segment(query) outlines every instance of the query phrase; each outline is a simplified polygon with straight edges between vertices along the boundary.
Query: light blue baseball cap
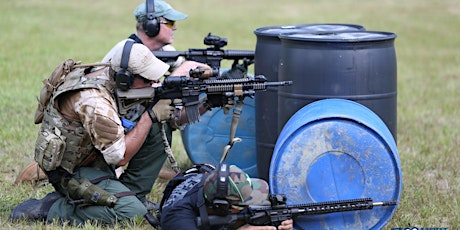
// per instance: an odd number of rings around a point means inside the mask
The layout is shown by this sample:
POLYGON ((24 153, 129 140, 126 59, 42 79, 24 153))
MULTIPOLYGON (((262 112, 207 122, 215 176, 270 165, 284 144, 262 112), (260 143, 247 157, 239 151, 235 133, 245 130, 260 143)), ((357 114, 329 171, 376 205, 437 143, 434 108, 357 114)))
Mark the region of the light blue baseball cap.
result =
MULTIPOLYGON (((163 17, 167 19, 172 21, 176 21, 183 20, 189 16, 177 10, 176 10, 170 5, 164 1, 160 0, 154 0, 154 8, 155 12, 154 12, 156 17, 163 17)), ((139 5, 134 11, 134 15, 136 19, 138 22, 142 22, 146 20, 146 3, 144 2, 139 5)))

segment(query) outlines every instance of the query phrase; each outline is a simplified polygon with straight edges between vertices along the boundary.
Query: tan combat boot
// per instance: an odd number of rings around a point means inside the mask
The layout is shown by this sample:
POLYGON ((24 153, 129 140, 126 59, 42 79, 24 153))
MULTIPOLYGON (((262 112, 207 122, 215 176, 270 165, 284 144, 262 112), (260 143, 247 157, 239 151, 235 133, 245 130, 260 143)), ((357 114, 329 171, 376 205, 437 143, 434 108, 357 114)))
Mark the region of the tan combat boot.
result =
POLYGON ((36 183, 40 181, 48 179, 46 175, 40 167, 39 167, 37 162, 33 161, 23 168, 18 175, 14 183, 15 184, 17 184, 25 182, 29 182, 36 183))

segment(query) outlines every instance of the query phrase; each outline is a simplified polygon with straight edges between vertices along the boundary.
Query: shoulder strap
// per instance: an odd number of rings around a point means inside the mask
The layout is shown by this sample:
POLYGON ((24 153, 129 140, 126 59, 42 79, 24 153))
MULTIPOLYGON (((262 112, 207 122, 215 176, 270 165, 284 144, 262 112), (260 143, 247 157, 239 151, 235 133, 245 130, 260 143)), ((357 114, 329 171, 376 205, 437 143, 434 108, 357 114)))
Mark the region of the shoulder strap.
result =
POLYGON ((59 64, 50 75, 49 77, 43 80, 43 86, 40 92, 40 95, 38 99, 38 106, 35 114, 34 121, 35 124, 39 124, 42 122, 44 115, 44 111, 51 97, 53 91, 56 87, 60 81, 62 81, 65 76, 71 71, 74 65, 79 64, 72 59, 67 59, 59 64))
POLYGON ((142 40, 135 34, 131 34, 128 38, 133 40, 137 43, 143 44, 142 40))

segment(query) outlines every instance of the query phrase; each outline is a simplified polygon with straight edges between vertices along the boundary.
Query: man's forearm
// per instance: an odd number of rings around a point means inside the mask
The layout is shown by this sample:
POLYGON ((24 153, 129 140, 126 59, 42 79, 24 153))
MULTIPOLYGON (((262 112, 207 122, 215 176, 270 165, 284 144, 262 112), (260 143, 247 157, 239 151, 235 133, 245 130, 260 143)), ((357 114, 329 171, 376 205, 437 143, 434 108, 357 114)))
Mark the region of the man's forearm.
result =
POLYGON ((144 112, 136 126, 125 136, 126 146, 125 154, 124 155, 124 159, 117 164, 118 166, 122 166, 126 165, 139 150, 145 141, 150 129, 152 122, 150 118, 147 113, 148 112, 144 112))

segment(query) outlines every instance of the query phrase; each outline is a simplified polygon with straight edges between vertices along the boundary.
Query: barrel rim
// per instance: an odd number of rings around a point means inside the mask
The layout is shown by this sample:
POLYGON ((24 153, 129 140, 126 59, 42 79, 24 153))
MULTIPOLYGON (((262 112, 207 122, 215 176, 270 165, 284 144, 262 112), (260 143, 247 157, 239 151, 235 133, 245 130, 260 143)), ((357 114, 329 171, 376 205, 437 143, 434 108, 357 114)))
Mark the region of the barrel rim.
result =
POLYGON ((269 33, 265 32, 268 30, 277 29, 283 29, 283 27, 286 27, 286 30, 291 29, 297 29, 301 30, 302 28, 306 28, 312 26, 324 25, 339 26, 349 26, 358 29, 357 31, 365 31, 365 27, 361 25, 356 24, 338 23, 313 23, 309 24, 296 24, 278 25, 272 26, 260 27, 256 29, 253 31, 255 35, 258 35, 270 37, 278 37, 280 33, 269 33))
POLYGON ((384 31, 371 31, 365 30, 367 31, 350 31, 323 33, 296 32, 291 32, 283 33, 279 34, 278 38, 282 41, 295 41, 314 42, 318 42, 341 43, 356 43, 360 42, 379 41, 386 41, 395 40, 397 36, 396 33, 384 31), (301 34, 310 35, 326 35, 349 34, 354 34, 352 33, 373 34, 381 34, 386 36, 379 37, 365 38, 348 39, 328 38, 323 37, 319 38, 295 37, 292 35, 303 35, 301 34))

